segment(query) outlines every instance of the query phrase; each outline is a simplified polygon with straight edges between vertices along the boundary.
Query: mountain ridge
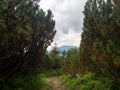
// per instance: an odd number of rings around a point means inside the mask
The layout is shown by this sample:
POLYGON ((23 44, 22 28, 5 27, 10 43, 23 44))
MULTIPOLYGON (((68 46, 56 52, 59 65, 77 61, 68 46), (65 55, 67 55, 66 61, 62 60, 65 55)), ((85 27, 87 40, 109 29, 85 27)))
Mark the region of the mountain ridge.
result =
POLYGON ((77 48, 79 47, 75 46, 65 45, 67 46, 62 46, 58 47, 58 50, 62 51, 66 50, 64 51, 67 51, 73 48, 77 48))

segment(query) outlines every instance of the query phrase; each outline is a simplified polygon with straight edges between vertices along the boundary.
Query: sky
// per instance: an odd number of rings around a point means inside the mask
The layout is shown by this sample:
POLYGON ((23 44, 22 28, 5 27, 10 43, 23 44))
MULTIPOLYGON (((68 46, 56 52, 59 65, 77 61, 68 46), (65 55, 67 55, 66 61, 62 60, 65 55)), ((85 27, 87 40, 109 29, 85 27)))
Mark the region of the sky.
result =
POLYGON ((54 18, 52 18, 56 21, 56 25, 55 28, 57 31, 56 35, 55 36, 54 41, 50 47, 47 49, 52 49, 50 48, 54 47, 54 43, 57 43, 57 47, 63 46, 67 46, 67 45, 71 46, 75 46, 79 47, 81 39, 81 36, 83 24, 83 20, 84 16, 82 12, 84 9, 84 7, 86 0, 41 0, 40 3, 40 8, 41 8, 45 11, 49 10, 48 9, 52 10, 52 12, 54 16, 54 18))

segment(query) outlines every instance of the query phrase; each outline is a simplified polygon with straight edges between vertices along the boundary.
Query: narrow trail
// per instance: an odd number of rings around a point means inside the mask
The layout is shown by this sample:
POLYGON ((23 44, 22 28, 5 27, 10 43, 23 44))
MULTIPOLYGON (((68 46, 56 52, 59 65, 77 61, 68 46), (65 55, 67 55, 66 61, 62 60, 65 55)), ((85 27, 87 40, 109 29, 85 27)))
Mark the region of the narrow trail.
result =
POLYGON ((48 78, 47 79, 47 83, 51 85, 52 86, 52 90, 66 90, 65 87, 61 82, 59 77, 55 76, 54 77, 48 78))

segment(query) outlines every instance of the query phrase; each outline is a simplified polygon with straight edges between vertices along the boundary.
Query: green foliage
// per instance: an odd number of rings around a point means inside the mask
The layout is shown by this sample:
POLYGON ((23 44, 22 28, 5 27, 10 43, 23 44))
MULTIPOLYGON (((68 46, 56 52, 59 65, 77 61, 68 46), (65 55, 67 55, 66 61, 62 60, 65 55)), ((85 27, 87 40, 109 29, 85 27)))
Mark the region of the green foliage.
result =
POLYGON ((53 69, 42 72, 46 77, 59 76, 64 74, 62 70, 63 69, 58 69, 52 70, 53 69))
POLYGON ((1 0, 0 3, 0 79, 4 79, 8 78, 14 74, 19 72, 23 74, 36 73, 38 72, 38 67, 39 67, 42 60, 40 60, 44 58, 47 47, 52 43, 54 36, 56 32, 55 27, 55 21, 53 20, 53 16, 51 10, 48 10, 46 14, 42 9, 39 8, 39 4, 38 4, 40 0, 1 0))
POLYGON ((100 72, 107 76, 113 80, 117 82, 120 82, 120 63, 119 59, 120 53, 120 32, 120 14, 119 16, 120 10, 120 6, 119 4, 120 2, 115 0, 88 0, 86 3, 85 7, 84 12, 83 12, 85 16, 84 21, 84 25, 83 30, 81 43, 80 48, 80 60, 83 67, 86 71, 95 72, 100 72), (113 74, 114 72, 114 76, 113 74))
POLYGON ((49 65, 45 67, 49 67, 48 69, 59 69, 61 67, 61 59, 62 59, 62 57, 61 58, 60 51, 57 49, 57 47, 55 47, 47 54, 48 55, 49 61, 45 63, 49 63, 49 65), (49 66, 50 66, 50 67, 49 66))
POLYGON ((103 76, 102 75, 89 73, 90 74, 87 74, 83 75, 78 78, 76 77, 63 76, 60 78, 62 78, 64 82, 63 82, 67 88, 69 90, 119 90, 120 88, 120 85, 116 86, 119 87, 119 89, 117 88, 112 89, 114 88, 112 88, 114 84, 111 80, 103 76))
POLYGON ((80 63, 79 57, 80 59, 79 54, 79 50, 76 48, 72 49, 69 49, 71 50, 67 51, 62 63, 62 68, 64 72, 73 76, 76 76, 74 75, 80 73, 81 70, 80 63))
POLYGON ((19 76, 13 77, 6 82, 0 85, 0 89, 3 90, 51 90, 51 88, 45 81, 45 76, 41 74, 39 75, 33 76, 29 76, 23 77, 19 76))

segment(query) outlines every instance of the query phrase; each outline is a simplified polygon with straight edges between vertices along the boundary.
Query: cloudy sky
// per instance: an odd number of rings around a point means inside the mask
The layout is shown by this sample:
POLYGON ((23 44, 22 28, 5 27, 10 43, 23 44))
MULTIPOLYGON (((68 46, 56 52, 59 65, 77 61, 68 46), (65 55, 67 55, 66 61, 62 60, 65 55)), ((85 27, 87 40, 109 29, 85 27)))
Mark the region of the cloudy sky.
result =
MULTIPOLYGON (((40 7, 44 9, 44 11, 48 11, 46 10, 51 9, 53 13, 54 17, 54 19, 56 22, 56 27, 55 27, 57 31, 56 35, 55 36, 53 44, 55 42, 57 43, 57 47, 59 47, 65 45, 79 46, 81 38, 80 36, 82 31, 83 20, 83 16, 84 17, 82 12, 84 9, 84 7, 86 0, 41 0, 40 5, 40 7)), ((51 45, 54 46, 54 44, 51 45)), ((49 48, 51 48, 50 46, 49 48)))

